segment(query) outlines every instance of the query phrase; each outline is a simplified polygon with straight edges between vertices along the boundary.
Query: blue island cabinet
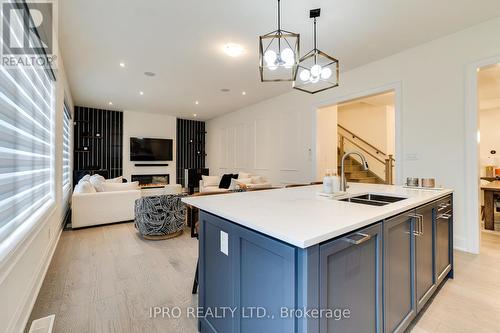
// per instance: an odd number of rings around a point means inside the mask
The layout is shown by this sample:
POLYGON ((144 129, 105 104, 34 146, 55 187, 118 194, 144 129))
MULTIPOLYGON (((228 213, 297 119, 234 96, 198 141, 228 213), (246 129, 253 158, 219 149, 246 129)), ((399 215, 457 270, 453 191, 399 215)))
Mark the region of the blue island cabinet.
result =
POLYGON ((204 314, 199 320, 199 331, 206 333, 287 333, 382 332, 382 222, 342 237, 303 249, 296 247, 202 211, 200 215, 200 228, 199 304, 204 314))

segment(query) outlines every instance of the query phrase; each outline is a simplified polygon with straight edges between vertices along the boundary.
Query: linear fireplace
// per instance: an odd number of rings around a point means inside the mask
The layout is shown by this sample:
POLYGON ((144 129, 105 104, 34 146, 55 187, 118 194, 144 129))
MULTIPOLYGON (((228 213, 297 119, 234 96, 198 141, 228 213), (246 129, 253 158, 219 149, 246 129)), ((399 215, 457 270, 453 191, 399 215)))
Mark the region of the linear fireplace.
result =
POLYGON ((162 187, 169 184, 169 178, 170 178, 169 174, 144 174, 140 175, 132 175, 131 177, 131 181, 137 181, 139 182, 139 186, 143 188, 147 188, 162 187))

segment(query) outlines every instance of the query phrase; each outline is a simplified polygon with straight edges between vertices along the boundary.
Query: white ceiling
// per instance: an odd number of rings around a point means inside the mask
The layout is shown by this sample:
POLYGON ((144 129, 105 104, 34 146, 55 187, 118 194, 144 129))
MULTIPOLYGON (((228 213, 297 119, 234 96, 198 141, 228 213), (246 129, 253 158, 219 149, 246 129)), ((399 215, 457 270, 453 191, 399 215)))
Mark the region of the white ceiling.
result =
MULTIPOLYGON (((59 26, 62 54, 76 105, 163 113, 190 118, 196 112, 199 119, 208 119, 283 93, 290 90, 290 83, 261 83, 258 74, 258 35, 275 30, 276 2, 272 0, 105 0, 60 0, 59 5, 59 26), (229 58, 220 49, 227 42, 241 43, 245 48, 245 54, 239 58, 229 58), (147 70, 157 74, 153 79, 142 75, 147 70), (230 92, 222 93, 221 88, 230 88, 230 92), (121 61, 126 63, 125 69, 118 66, 121 61), (145 91, 141 97, 138 91, 145 91)), ((340 59, 342 72, 500 15, 500 1, 496 0, 324 0, 282 0, 283 28, 300 33, 302 54, 311 48, 312 26, 307 14, 309 9, 321 7, 322 11, 318 24, 318 48, 340 59)))

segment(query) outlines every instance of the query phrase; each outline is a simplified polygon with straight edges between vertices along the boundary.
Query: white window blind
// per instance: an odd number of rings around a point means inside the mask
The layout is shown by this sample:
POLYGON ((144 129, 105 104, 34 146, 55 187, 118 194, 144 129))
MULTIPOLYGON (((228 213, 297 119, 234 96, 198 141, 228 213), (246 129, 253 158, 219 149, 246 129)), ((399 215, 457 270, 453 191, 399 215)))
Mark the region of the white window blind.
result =
POLYGON ((54 194, 53 160, 54 152, 54 123, 53 82, 48 73, 42 67, 34 66, 20 66, 13 68, 6 68, 0 65, 0 244, 0 248, 6 245, 3 241, 22 226, 27 226, 37 222, 41 215, 52 206, 54 194))
POLYGON ((63 125, 63 142, 62 175, 63 193, 65 197, 65 200, 71 189, 71 165, 70 167, 71 159, 71 119, 70 112, 68 107, 65 102, 64 106, 63 125))

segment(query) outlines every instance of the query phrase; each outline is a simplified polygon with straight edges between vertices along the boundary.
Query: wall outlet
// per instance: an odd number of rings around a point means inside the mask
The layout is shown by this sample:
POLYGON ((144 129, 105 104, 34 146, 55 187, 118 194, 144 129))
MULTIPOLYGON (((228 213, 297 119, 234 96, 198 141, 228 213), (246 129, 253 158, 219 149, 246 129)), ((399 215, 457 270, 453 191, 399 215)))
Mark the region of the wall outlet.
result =
POLYGON ((225 232, 221 230, 220 233, 220 251, 226 255, 227 257, 228 255, 228 234, 225 232))

